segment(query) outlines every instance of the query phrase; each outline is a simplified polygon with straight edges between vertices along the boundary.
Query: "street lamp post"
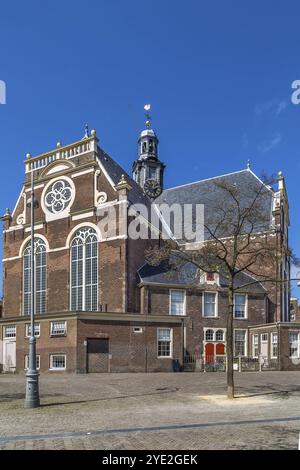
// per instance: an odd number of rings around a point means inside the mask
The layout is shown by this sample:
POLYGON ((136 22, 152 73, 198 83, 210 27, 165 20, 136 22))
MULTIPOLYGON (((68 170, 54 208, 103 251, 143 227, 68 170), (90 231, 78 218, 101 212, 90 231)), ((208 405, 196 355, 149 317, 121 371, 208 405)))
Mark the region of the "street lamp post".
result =
POLYGON ((28 205, 29 205, 31 212, 31 259, 30 257, 31 265, 31 323, 30 321, 31 328, 29 340, 29 362, 28 369, 26 373, 26 387, 25 408, 35 408, 40 406, 39 391, 39 374, 36 368, 36 349, 35 326, 34 315, 35 317, 35 259, 34 226, 34 211, 37 206, 37 202, 34 196, 34 181, 33 168, 31 171, 31 197, 28 205))

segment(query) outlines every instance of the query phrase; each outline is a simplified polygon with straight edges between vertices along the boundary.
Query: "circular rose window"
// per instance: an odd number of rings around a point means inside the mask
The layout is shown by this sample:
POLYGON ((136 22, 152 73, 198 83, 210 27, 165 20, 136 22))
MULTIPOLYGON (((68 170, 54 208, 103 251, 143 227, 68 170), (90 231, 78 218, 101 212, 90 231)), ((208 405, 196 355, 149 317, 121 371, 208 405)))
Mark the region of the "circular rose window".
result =
POLYGON ((65 210, 69 205, 72 199, 72 189, 70 184, 65 180, 59 180, 50 185, 45 195, 44 201, 45 205, 49 212, 53 214, 57 214, 65 210))

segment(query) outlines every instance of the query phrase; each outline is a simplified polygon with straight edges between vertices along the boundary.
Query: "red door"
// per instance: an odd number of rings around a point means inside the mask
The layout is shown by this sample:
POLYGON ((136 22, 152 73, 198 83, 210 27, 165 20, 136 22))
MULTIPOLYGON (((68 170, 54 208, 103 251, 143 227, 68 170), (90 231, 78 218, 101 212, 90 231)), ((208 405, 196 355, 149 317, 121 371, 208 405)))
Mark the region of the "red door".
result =
POLYGON ((207 343, 205 346, 205 362, 206 364, 213 363, 214 361, 214 344, 212 343, 207 343))
POLYGON ((225 353, 225 345, 222 343, 218 343, 216 346, 216 355, 224 355, 225 353))

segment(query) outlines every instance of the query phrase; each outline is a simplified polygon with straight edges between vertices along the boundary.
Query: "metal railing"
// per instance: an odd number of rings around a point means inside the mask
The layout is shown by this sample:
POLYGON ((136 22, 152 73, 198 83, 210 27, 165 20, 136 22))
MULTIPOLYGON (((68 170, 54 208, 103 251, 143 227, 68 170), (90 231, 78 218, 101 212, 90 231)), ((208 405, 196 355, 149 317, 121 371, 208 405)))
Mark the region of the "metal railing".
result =
MULTIPOLYGON (((193 372, 226 372, 226 356, 206 356, 199 354, 195 354, 193 355, 185 355, 184 358, 183 370, 193 372)), ((263 371, 272 370, 278 370, 278 359, 274 358, 270 359, 262 357, 247 357, 239 356, 234 358, 234 370, 238 372, 263 371)))

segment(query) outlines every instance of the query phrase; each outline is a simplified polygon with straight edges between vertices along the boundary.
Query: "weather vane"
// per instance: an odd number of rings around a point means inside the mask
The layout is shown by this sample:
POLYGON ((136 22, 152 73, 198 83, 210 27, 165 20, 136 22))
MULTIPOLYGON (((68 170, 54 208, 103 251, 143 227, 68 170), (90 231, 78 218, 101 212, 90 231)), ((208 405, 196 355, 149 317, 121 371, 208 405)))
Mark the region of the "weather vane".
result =
POLYGON ((151 105, 150 104, 146 104, 144 107, 145 112, 146 110, 145 116, 146 114, 146 124, 147 128, 150 128, 151 122, 151 120, 149 112, 151 108, 151 105))

